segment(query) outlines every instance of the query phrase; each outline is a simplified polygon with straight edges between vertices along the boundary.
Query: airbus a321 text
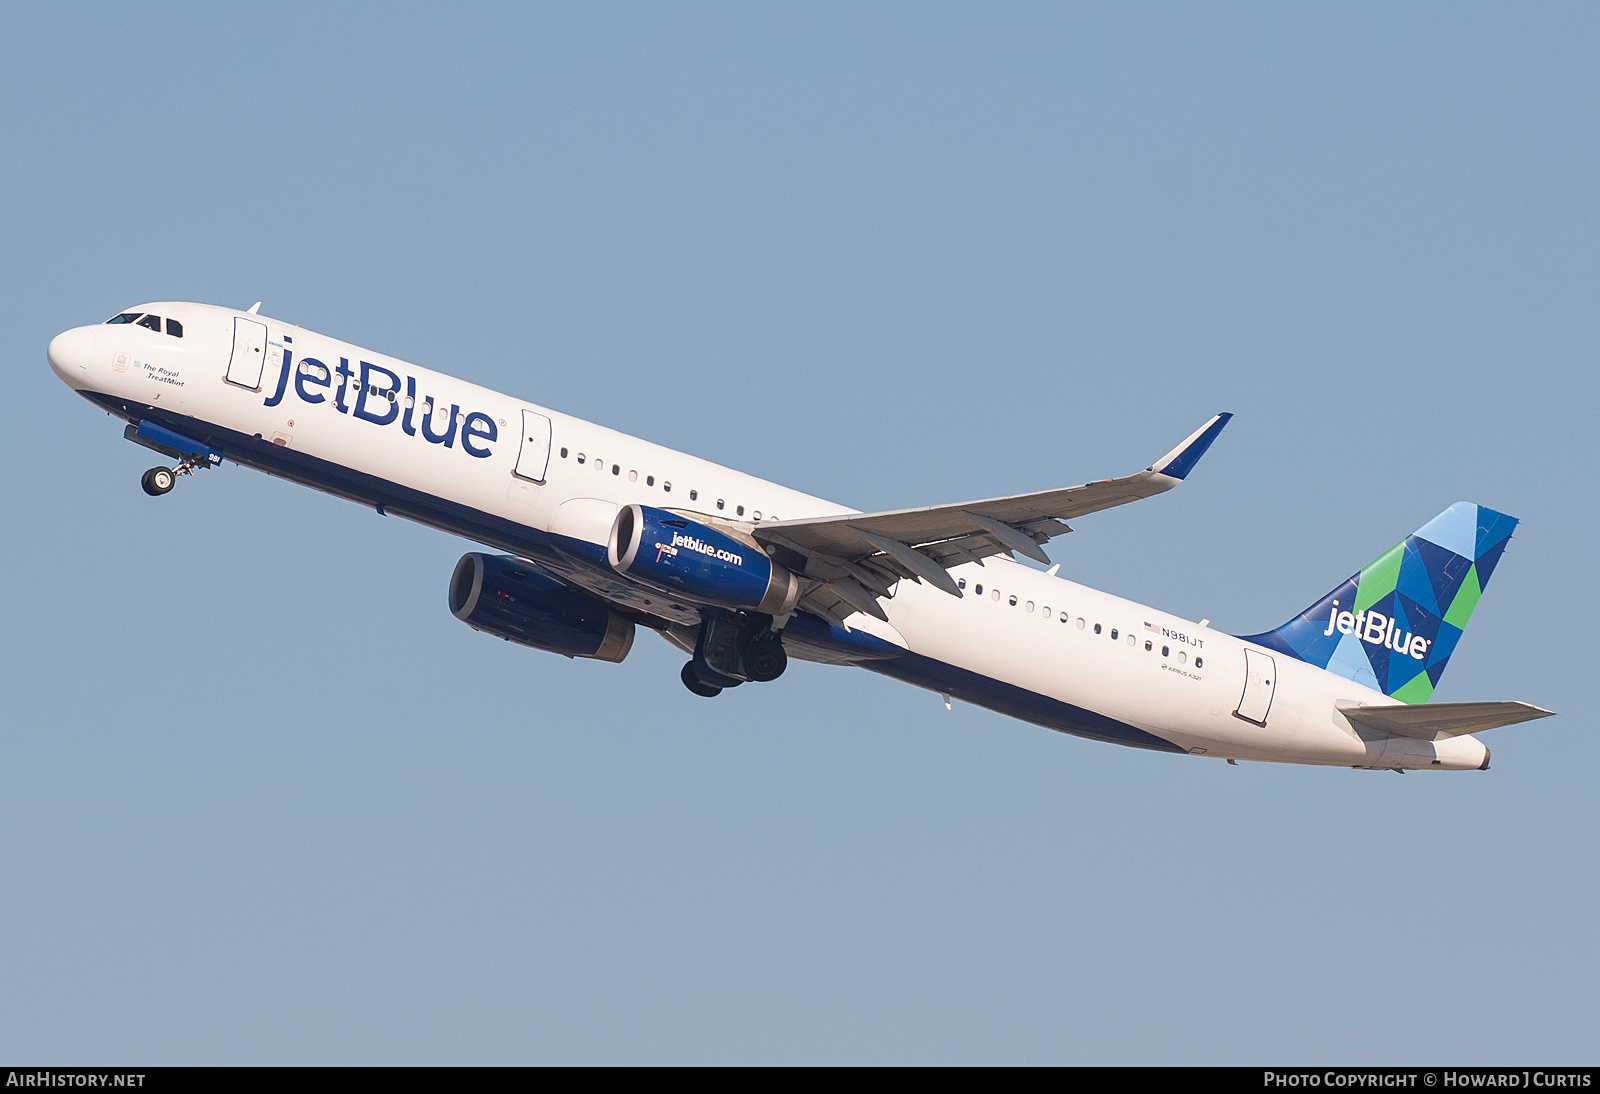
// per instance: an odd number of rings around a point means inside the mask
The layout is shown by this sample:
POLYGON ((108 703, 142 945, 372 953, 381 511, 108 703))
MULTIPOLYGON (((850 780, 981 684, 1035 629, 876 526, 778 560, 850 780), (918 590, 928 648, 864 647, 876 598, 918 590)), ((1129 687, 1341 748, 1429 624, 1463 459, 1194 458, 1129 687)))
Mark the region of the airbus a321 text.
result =
POLYGON ((1487 769, 1489 750, 1471 734, 1551 713, 1523 702, 1428 703, 1518 521, 1473 502, 1456 502, 1278 629, 1236 637, 1019 563, 1016 554, 1049 564, 1042 546, 1073 519, 1170 490, 1185 479, 1231 417, 1220 413, 1147 468, 1126 476, 1036 493, 866 514, 274 319, 223 307, 176 302, 146 304, 58 335, 47 348, 50 367, 74 391, 127 423, 124 436, 171 461, 144 473, 145 492, 161 496, 185 475, 231 461, 457 534, 494 550, 465 554, 448 580, 449 610, 477 630, 544 651, 620 663, 642 625, 688 653, 681 680, 697 696, 780 677, 789 658, 860 667, 1065 733, 1139 748, 1227 759, 1384 769, 1487 769))

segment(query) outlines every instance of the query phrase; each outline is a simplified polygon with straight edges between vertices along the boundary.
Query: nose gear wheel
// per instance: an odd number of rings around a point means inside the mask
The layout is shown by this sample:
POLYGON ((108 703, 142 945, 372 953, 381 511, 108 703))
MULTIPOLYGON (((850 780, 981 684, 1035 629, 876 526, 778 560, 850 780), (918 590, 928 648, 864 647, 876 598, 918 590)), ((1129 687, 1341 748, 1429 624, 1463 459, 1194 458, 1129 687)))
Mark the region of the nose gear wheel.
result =
POLYGON ((171 491, 176 481, 176 475, 173 470, 165 467, 155 467, 145 472, 141 478, 141 486, 146 494, 153 496, 161 496, 171 491))

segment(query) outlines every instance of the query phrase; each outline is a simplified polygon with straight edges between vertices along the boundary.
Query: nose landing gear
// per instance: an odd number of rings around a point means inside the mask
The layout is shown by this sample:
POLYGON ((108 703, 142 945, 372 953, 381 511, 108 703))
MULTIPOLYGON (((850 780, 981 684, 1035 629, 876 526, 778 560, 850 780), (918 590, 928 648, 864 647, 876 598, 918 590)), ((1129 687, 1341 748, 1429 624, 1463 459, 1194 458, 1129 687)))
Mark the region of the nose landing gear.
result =
POLYGON ((145 472, 141 478, 140 483, 145 493, 151 496, 160 496, 172 490, 176 480, 175 473, 171 469, 164 467, 156 467, 145 472))
POLYGON ((172 491, 178 476, 193 474, 196 469, 221 464, 222 453, 201 442, 166 429, 149 421, 142 421, 125 426, 124 438, 176 461, 175 466, 150 468, 141 478, 141 487, 149 496, 160 496, 172 491))
POLYGON ((145 493, 151 496, 161 496, 171 491, 174 487, 178 476, 193 474, 197 467, 207 466, 188 456, 180 458, 176 466, 171 468, 163 467, 151 468, 141 476, 140 484, 145 493))

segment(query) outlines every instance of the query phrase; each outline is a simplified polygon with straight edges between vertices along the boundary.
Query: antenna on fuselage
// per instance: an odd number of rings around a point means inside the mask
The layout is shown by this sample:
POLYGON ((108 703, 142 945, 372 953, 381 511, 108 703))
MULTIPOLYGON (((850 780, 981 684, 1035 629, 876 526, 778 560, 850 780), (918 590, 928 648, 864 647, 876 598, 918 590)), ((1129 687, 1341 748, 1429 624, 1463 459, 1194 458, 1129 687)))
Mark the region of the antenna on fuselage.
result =
POLYGON ((262 301, 257 301, 247 310, 247 314, 257 314, 262 303, 262 301))

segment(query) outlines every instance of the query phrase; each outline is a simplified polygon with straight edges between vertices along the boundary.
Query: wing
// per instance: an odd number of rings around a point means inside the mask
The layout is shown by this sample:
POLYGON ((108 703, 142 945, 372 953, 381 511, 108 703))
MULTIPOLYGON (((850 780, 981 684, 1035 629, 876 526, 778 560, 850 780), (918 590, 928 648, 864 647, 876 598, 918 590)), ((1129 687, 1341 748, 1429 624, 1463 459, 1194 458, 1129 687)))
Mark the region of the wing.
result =
POLYGON ((926 582, 956 597, 963 595, 945 569, 1013 550, 1048 564, 1050 560, 1039 545, 1072 529, 1063 521, 1162 493, 1180 484, 1233 416, 1226 412, 1213 417, 1168 454, 1137 474, 1054 490, 933 507, 762 523, 751 531, 756 539, 787 554, 785 562, 811 582, 799 606, 841 626, 845 617, 858 610, 886 620, 877 598, 887 596, 894 581, 907 578, 926 582))
POLYGON ((1339 710, 1346 718, 1381 732, 1429 741, 1435 741, 1550 716, 1556 713, 1530 704, 1512 701, 1419 705, 1383 705, 1337 704, 1339 710))

